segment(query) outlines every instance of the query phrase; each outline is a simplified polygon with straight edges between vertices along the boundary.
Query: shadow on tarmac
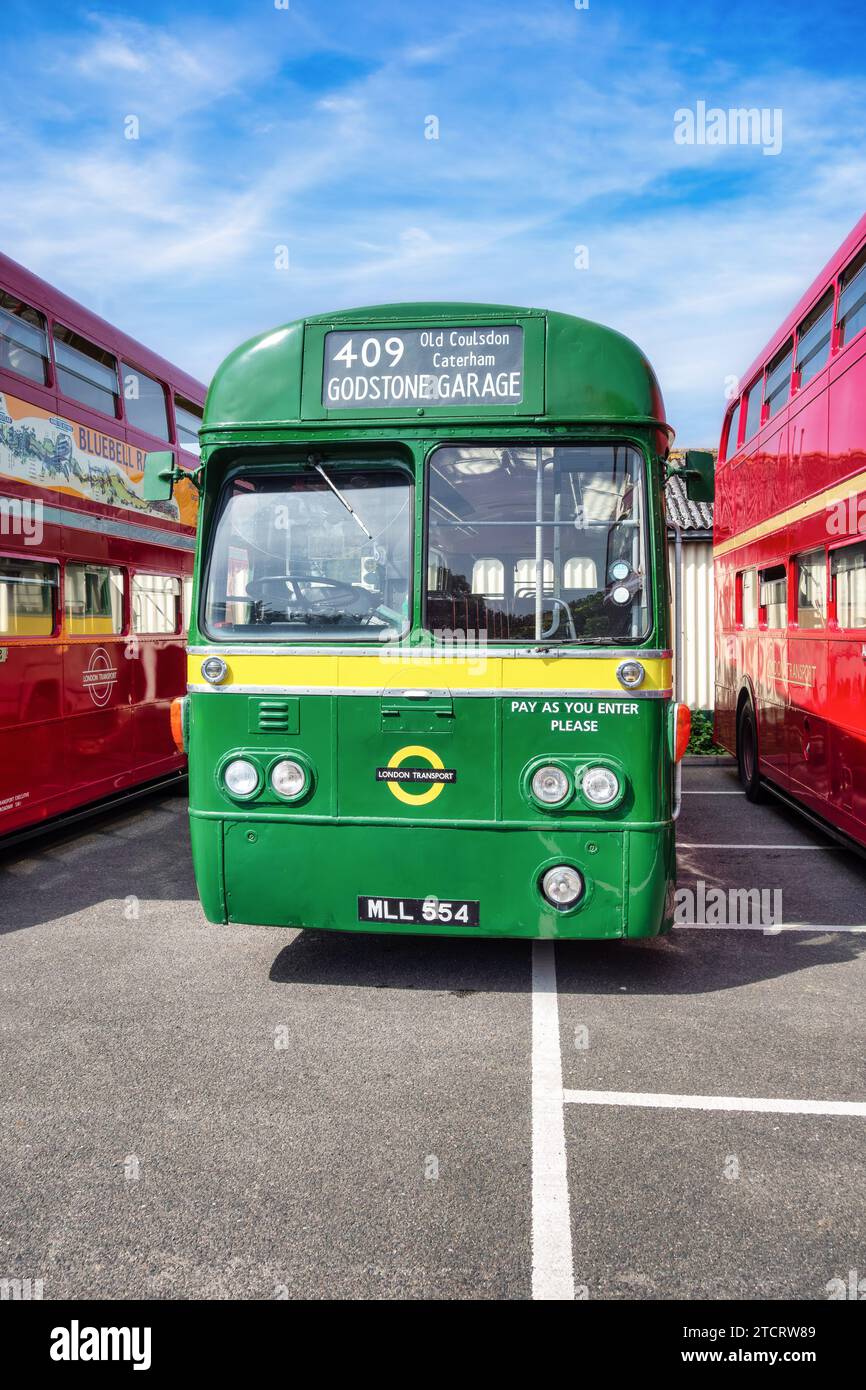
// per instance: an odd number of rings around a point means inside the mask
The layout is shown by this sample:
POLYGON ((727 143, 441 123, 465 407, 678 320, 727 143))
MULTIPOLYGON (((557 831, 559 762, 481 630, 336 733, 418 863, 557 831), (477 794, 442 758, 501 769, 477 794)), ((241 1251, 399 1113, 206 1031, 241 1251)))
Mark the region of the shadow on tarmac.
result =
MULTIPOLYGON (((766 936, 756 931, 702 930, 683 928, 666 937, 631 941, 560 941, 556 949, 558 991, 562 994, 603 994, 660 995, 707 994, 791 974, 823 964, 836 964, 856 959, 866 947, 865 936, 793 933, 766 936)), ((273 983, 441 991, 456 993, 495 992, 527 993, 531 989, 530 942, 523 940, 405 937, 305 930, 300 933, 276 955, 269 977, 273 983)))
POLYGON ((125 900, 130 897, 152 900, 198 902, 192 870, 185 789, 170 790, 162 789, 122 810, 109 808, 83 823, 50 832, 0 853, 0 936, 39 925, 113 899, 125 900))

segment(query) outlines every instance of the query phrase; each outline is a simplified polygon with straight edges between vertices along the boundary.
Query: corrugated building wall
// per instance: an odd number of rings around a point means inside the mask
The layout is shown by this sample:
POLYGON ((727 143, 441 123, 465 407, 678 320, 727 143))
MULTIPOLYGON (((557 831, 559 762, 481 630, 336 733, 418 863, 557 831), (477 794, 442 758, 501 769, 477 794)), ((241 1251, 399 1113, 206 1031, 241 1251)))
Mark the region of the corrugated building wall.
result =
POLYGON ((694 504, 687 499, 682 479, 671 478, 666 487, 669 540, 670 587, 672 602, 674 593, 675 539, 675 523, 679 526, 682 536, 682 596, 683 688, 678 697, 695 709, 712 710, 714 702, 714 608, 712 530, 712 507, 706 504, 694 504))

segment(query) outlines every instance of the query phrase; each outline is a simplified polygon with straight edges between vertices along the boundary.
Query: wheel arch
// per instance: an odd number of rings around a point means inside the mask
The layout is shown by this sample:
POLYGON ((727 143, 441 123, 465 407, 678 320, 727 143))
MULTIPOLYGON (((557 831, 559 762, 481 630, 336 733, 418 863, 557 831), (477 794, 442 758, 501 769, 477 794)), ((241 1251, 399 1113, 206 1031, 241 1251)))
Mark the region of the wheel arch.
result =
POLYGON ((745 704, 751 704, 755 717, 756 731, 757 733, 757 709, 753 685, 750 677, 742 677, 737 697, 736 710, 736 727, 738 731, 740 717, 745 704))

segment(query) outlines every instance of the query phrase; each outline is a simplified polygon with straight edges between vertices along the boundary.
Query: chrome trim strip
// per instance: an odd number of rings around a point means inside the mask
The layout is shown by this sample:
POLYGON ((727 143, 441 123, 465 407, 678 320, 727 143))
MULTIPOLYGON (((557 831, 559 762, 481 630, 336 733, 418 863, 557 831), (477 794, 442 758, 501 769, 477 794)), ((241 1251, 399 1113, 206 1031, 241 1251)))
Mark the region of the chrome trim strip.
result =
POLYGON ((188 655, 254 655, 309 656, 318 655, 341 656, 376 656, 397 664, 398 660, 410 665, 414 659, 433 657, 434 662, 446 662, 452 659, 515 658, 556 659, 560 658, 589 659, 669 659, 674 653, 669 649, 614 648, 598 650, 576 649, 556 649, 540 651, 534 648, 506 648, 487 643, 467 648, 447 647, 390 647, 384 644, 376 647, 358 646, 304 646, 257 644, 235 645, 231 643, 187 646, 188 655))
POLYGON ((124 539, 146 542, 192 552, 195 548, 195 537, 168 531, 162 528, 134 522, 124 522, 77 511, 71 508, 44 504, 42 508, 42 519, 49 524, 58 525, 91 533, 102 534, 124 539))
MULTIPOLYGON (((602 690, 589 690, 580 688, 528 689, 504 687, 469 688, 452 687, 436 689, 425 687, 431 696, 446 695, 463 697, 578 698, 607 699, 629 702, 636 700, 669 700, 672 695, 672 690, 632 691, 611 688, 602 690)), ((417 694, 413 691, 408 691, 399 685, 384 688, 337 686, 321 686, 255 685, 239 684, 212 686, 206 684, 188 683, 187 692, 207 693, 218 695, 226 693, 249 694, 323 695, 366 696, 379 698, 417 694)))
MULTIPOLYGON (((624 819, 601 820, 591 812, 576 809, 569 818, 539 812, 538 820, 491 820, 467 819, 463 820, 425 819, 423 828, 479 830, 492 832, 512 830, 528 830, 540 832, 564 831, 622 836, 624 832, 650 831, 664 832, 673 828, 671 820, 632 821, 624 819)), ((376 816, 315 815, 295 812, 293 807, 287 806, 265 810, 254 800, 243 804, 246 822, 266 822, 279 825, 291 834, 292 826, 299 823, 323 825, 331 827, 376 825, 383 828, 409 831, 417 827, 418 821, 411 818, 376 816)), ((237 808, 203 811, 190 808, 189 818, 206 821, 225 822, 237 818, 237 808)), ((682 923, 684 929, 692 924, 682 923)))

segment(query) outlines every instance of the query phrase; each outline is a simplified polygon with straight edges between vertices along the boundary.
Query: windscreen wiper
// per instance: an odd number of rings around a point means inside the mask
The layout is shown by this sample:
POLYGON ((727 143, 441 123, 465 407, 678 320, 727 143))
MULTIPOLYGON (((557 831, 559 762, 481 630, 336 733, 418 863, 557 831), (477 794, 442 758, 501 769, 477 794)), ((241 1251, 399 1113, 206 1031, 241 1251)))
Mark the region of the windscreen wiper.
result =
POLYGON ((374 538, 358 514, 330 478, 316 456, 311 454, 308 461, 323 478, 331 490, 345 508, 352 516, 368 538, 372 542, 374 538))

